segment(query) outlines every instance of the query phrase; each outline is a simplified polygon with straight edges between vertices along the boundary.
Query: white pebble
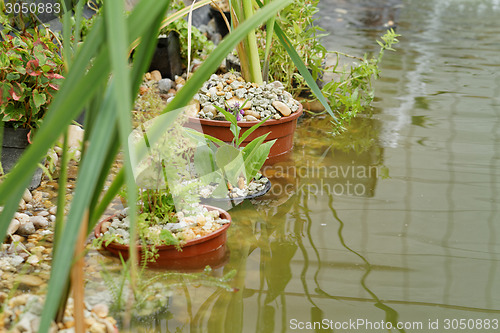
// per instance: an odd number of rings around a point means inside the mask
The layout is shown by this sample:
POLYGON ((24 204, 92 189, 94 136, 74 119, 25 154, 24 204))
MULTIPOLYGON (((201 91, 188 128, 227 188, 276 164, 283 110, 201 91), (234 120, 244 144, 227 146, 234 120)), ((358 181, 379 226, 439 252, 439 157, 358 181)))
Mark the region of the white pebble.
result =
POLYGON ((57 206, 54 206, 50 208, 48 212, 53 215, 56 215, 57 210, 57 206))
POLYGON ((17 213, 13 216, 22 224, 29 222, 30 218, 30 216, 24 213, 17 213))
POLYGON ((41 216, 32 216, 30 219, 30 221, 36 229, 46 228, 48 225, 48 221, 45 217, 41 216))
POLYGON ((26 189, 22 197, 25 202, 27 203, 31 202, 33 198, 31 192, 30 193, 29 189, 26 189))

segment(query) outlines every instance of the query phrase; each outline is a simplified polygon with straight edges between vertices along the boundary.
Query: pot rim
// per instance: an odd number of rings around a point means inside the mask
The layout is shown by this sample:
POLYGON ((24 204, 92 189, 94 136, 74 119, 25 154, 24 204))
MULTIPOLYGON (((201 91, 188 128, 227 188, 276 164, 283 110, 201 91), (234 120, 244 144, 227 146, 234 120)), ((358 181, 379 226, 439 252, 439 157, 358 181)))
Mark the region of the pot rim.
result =
MULTIPOLYGON (((294 120, 303 114, 303 107, 301 103, 299 103, 299 109, 293 113, 289 116, 278 119, 270 119, 264 122, 260 127, 277 125, 283 123, 289 122, 294 120)), ((218 120, 202 119, 191 116, 188 116, 189 122, 195 123, 199 123, 203 125, 215 126, 224 127, 230 127, 232 122, 218 120)), ((242 128, 249 128, 259 123, 261 121, 238 121, 238 126, 242 128)))
POLYGON ((228 197, 220 198, 222 197, 213 197, 203 198, 202 201, 211 202, 209 201, 218 202, 227 202, 242 201, 246 199, 254 199, 262 196, 266 194, 271 189, 272 185, 271 181, 268 178, 268 182, 266 182, 264 189, 254 194, 241 197, 230 198, 228 197))
MULTIPOLYGON (((199 244, 209 240, 216 237, 220 234, 226 231, 230 226, 232 222, 232 218, 228 212, 220 208, 209 205, 203 204, 201 205, 205 207, 210 210, 218 210, 221 216, 229 221, 229 223, 223 224, 220 228, 209 234, 201 237, 190 240, 180 246, 181 249, 199 244)), ((94 234, 96 238, 101 238, 101 228, 103 223, 110 220, 118 214, 115 214, 99 222, 94 229, 94 234)), ((126 250, 130 249, 128 245, 120 244, 113 241, 108 245, 103 247, 111 247, 117 249, 126 250)), ((159 250, 167 250, 174 249, 177 247, 174 245, 158 245, 154 247, 159 250)), ((136 245, 136 250, 142 250, 143 245, 136 245)), ((153 245, 147 245, 147 247, 151 247, 153 245)))

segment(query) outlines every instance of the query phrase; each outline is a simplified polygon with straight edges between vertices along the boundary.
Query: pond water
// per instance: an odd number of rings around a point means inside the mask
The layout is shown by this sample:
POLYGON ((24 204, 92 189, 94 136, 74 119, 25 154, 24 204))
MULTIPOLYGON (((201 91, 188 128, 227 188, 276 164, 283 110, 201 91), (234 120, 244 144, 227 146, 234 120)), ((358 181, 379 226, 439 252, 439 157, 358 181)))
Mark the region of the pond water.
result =
POLYGON ((238 272, 229 285, 237 290, 230 291, 201 283, 175 288, 162 296, 165 306, 154 315, 137 321, 132 332, 388 332, 385 328, 402 322, 406 328, 388 330, 394 332, 459 331, 457 325, 465 325, 464 332, 490 332, 500 325, 500 105, 500 0, 409 0, 403 1, 321 0, 319 24, 331 33, 326 42, 328 48, 359 56, 377 50, 374 40, 384 33, 384 25, 395 25, 402 36, 395 52, 387 52, 381 65, 382 77, 375 83, 376 95, 372 117, 362 117, 354 121, 348 132, 337 138, 332 137, 329 119, 318 117, 302 120, 297 131, 293 156, 266 170, 275 183, 270 195, 259 203, 247 202, 230 211, 234 222, 229 231, 227 256, 213 272, 220 276, 234 269, 238 272), (299 330, 315 323, 323 323, 323 327, 299 330))

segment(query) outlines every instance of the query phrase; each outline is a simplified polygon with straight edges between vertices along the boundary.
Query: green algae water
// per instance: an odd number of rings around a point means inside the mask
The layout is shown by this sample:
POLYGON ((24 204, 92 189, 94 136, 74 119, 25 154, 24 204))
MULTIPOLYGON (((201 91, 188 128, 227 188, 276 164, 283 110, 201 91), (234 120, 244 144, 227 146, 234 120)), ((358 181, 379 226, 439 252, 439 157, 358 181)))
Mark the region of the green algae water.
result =
POLYGON ((212 272, 219 276, 236 269, 236 276, 229 284, 234 290, 198 284, 174 288, 160 295, 164 305, 151 315, 135 320, 133 332, 459 332, 497 332, 500 328, 500 24, 500 0, 343 1, 321 0, 318 24, 331 33, 325 40, 327 48, 359 56, 378 51, 374 39, 384 33, 385 26, 394 26, 401 36, 396 52, 387 52, 381 64, 382 77, 375 83, 376 95, 372 117, 358 117, 343 135, 333 138, 328 117, 305 118, 299 122, 293 155, 266 170, 274 184, 270 193, 259 202, 246 202, 230 211, 234 221, 228 233, 227 255, 212 272))

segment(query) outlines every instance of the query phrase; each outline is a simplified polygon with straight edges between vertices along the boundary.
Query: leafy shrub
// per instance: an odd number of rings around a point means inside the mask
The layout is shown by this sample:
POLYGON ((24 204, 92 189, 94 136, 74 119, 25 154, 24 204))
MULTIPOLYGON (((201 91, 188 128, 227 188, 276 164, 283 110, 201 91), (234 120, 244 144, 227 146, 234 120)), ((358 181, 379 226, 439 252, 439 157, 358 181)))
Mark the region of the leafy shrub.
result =
POLYGON ((59 83, 62 78, 63 64, 57 47, 43 30, 36 30, 16 35, 8 34, 4 31, 0 32, 3 40, 0 44, 0 119, 12 127, 38 128, 42 121, 53 98, 54 93, 59 89, 59 83))

